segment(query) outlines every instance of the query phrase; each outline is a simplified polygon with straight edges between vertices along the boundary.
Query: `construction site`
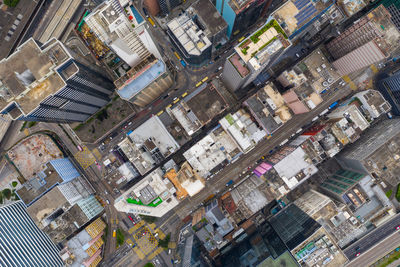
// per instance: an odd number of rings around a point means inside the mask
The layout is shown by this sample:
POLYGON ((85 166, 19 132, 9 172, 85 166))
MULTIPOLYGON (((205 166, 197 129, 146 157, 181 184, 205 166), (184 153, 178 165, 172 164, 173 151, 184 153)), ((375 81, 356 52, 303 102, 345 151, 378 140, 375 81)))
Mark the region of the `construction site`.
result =
POLYGON ((26 181, 44 169, 45 164, 51 160, 57 159, 64 158, 62 151, 58 147, 54 141, 48 136, 44 134, 36 134, 26 138, 17 144, 8 151, 7 154, 8 159, 12 162, 21 174, 26 181))

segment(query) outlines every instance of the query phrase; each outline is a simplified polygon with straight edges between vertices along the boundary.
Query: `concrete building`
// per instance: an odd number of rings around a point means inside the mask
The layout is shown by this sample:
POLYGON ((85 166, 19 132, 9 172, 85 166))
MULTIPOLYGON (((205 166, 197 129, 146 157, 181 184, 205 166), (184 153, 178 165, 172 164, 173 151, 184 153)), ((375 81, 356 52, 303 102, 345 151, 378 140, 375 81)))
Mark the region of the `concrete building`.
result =
POLYGON ((23 44, 9 57, 0 61, 0 88, 1 102, 0 106, 2 114, 8 114, 12 119, 19 120, 57 122, 64 122, 84 121, 107 103, 114 87, 111 81, 101 73, 73 58, 60 41, 52 39, 40 47, 32 38, 23 44))
POLYGON ((215 198, 209 205, 205 206, 205 215, 211 225, 215 225, 216 227, 216 231, 223 237, 226 235, 234 229, 232 224, 228 218, 226 218, 218 204, 218 202, 215 198))
POLYGON ((167 25, 168 29, 167 32, 169 36, 174 42, 183 56, 184 60, 190 64, 199 65, 211 59, 212 44, 204 32, 193 20, 189 13, 185 11, 185 13, 171 20, 167 25))
POLYGON ((378 79, 377 84, 377 88, 379 91, 390 104, 391 105, 393 114, 397 115, 398 117, 400 114, 400 85, 399 87, 400 81, 400 71, 397 71, 397 72, 391 75, 392 76, 386 75, 378 79))
POLYGON ((210 1, 198 0, 187 9, 187 13, 194 17, 195 23, 199 25, 203 29, 204 33, 211 42, 213 47, 212 54, 228 41, 227 33, 228 25, 218 12, 215 6, 210 1))
POLYGON ((175 207, 179 203, 174 194, 176 190, 172 183, 168 179, 164 178, 162 170, 158 168, 145 177, 139 182, 129 189, 116 199, 114 205, 117 210, 121 212, 146 215, 156 217, 161 217, 175 207))
POLYGON ((81 231, 71 239, 67 243, 65 248, 61 251, 62 255, 62 258, 67 266, 75 267, 86 266, 95 267, 99 264, 102 259, 101 255, 102 249, 104 242, 102 238, 106 225, 101 218, 98 218, 81 231))
POLYGON ((321 226, 321 225, 310 217, 294 204, 290 204, 269 219, 269 222, 275 231, 291 252, 295 249, 315 233, 321 226))
POLYGON ((394 120, 387 120, 380 123, 367 131, 358 142, 347 148, 339 155, 339 161, 342 166, 346 168, 350 168, 357 171, 368 174, 379 182, 383 182, 384 187, 390 185, 395 186, 400 182, 398 170, 399 166, 398 160, 400 153, 398 150, 398 139, 400 132, 400 120, 396 119, 394 120))
POLYGON ((373 90, 365 90, 354 95, 361 103, 362 104, 361 108, 366 114, 367 118, 371 120, 375 119, 379 117, 383 114, 386 114, 391 111, 391 106, 388 101, 385 100, 385 99, 379 91, 373 90))
POLYGON ((222 77, 227 86, 230 90, 234 91, 246 86, 255 80, 258 75, 268 66, 272 64, 291 44, 280 25, 274 20, 270 20, 235 47, 235 53, 226 59, 222 77))
POLYGON ((286 193, 285 190, 288 192, 293 189, 301 183, 305 181, 314 174, 318 172, 318 170, 306 153, 301 147, 297 147, 287 151, 286 153, 280 153, 278 152, 270 156, 265 159, 269 162, 273 164, 273 167, 277 173, 285 183, 285 189, 279 189, 281 192, 286 193))
POLYGON ((327 156, 323 148, 319 142, 314 138, 310 138, 312 137, 308 135, 301 135, 289 143, 290 146, 298 147, 300 146, 306 154, 309 160, 315 165, 319 164, 321 162, 327 158, 327 156))
POLYGON ((302 35, 303 31, 307 28, 312 24, 314 20, 318 19, 326 13, 329 9, 335 5, 335 1, 312 1, 306 0, 304 1, 294 0, 287 1, 277 9, 273 13, 272 15, 283 28, 290 39, 296 38, 302 35))
POLYGON ((178 6, 182 3, 182 0, 158 0, 158 3, 162 14, 165 15, 170 13, 170 11, 178 6))
POLYGON ((195 144, 189 149, 183 153, 183 155, 192 167, 203 179, 208 177, 218 170, 222 169, 225 165, 239 157, 242 153, 230 135, 225 132, 221 126, 218 126, 209 133, 209 134, 195 144))
POLYGON ((24 205, 21 201, 11 204, 0 206, 0 217, 2 224, 2 230, 0 233, 0 242, 2 255, 0 258, 0 264, 3 266, 59 266, 64 266, 63 262, 59 254, 59 250, 57 248, 47 235, 38 228, 28 214, 24 205))
POLYGON ((282 95, 286 103, 294 114, 300 114, 308 112, 313 109, 320 104, 323 100, 321 96, 309 85, 309 84, 305 83, 299 86, 288 90, 282 95))
POLYGON ((332 198, 347 205, 355 216, 361 223, 365 223, 369 222, 376 225, 379 225, 386 221, 395 214, 393 205, 385 194, 380 185, 376 184, 369 175, 363 174, 345 169, 341 169, 331 176, 320 185, 320 190, 332 198))
POLYGON ((282 96, 275 87, 272 83, 268 83, 261 89, 255 94, 242 103, 247 107, 254 118, 267 134, 271 134, 281 127, 285 123, 292 118, 292 115, 282 96))
POLYGON ((128 132, 126 138, 118 144, 121 150, 141 175, 143 175, 152 169, 155 165, 159 164, 167 157, 178 150, 180 146, 170 134, 162 123, 158 116, 153 116, 133 131, 128 132))
POLYGON ((370 124, 360 111, 358 107, 357 106, 358 102, 350 100, 351 101, 339 107, 332 112, 328 114, 328 118, 334 119, 338 119, 345 118, 350 122, 351 122, 357 127, 362 131, 366 130, 370 125, 370 124))
POLYGON ((228 25, 228 29, 227 34, 230 39, 231 36, 239 34, 241 32, 246 30, 255 23, 260 16, 264 9, 269 7, 270 2, 263 0, 259 1, 251 0, 240 1, 234 0, 224 1, 220 0, 216 0, 214 3, 218 11, 224 19, 228 25))
POLYGON ((89 15, 85 19, 85 21, 99 39, 112 49, 118 56, 132 68, 124 73, 120 73, 121 77, 114 82, 118 93, 123 99, 142 107, 147 105, 156 99, 171 86, 173 82, 166 64, 163 60, 149 32, 147 24, 134 5, 126 5, 124 10, 120 3, 116 0, 111 0, 102 3, 89 15))
POLYGON ((243 153, 247 153, 254 148, 256 144, 262 140, 266 135, 265 131, 257 127, 257 126, 252 120, 250 115, 245 110, 241 109, 232 114, 229 114, 220 120, 219 123, 225 131, 231 135, 231 136, 243 153))
POLYGON ((390 13, 392 22, 396 25, 397 28, 400 32, 400 13, 399 4, 399 0, 383 0, 378 2, 383 5, 388 11, 390 13))
POLYGON ((302 136, 312 137, 313 139, 319 143, 328 157, 334 157, 343 147, 343 142, 345 141, 340 139, 344 139, 336 136, 332 133, 330 128, 329 125, 324 124, 322 125, 317 125, 313 126, 302 133, 302 136))
POLYGON ((342 248, 354 240, 363 236, 368 229, 358 221, 350 209, 345 205, 339 202, 335 202, 329 197, 314 190, 309 190, 295 200, 294 204, 309 216, 320 223, 329 234, 335 244, 342 248))
POLYGON ((151 55, 139 64, 132 68, 121 77, 114 82, 114 83, 117 88, 117 92, 122 99, 133 103, 138 106, 143 107, 148 105, 158 98, 158 97, 172 86, 173 81, 166 63, 159 59, 157 59, 151 55))
POLYGON ((177 173, 174 169, 170 169, 164 176, 169 179, 176 189, 176 195, 179 200, 184 198, 188 196, 192 197, 201 191, 205 186, 205 180, 199 176, 196 172, 194 172, 190 165, 185 161, 181 166, 179 171, 177 173))
POLYGON ((336 60, 332 64, 337 70, 340 75, 347 75, 389 57, 394 50, 395 44, 397 44, 400 38, 400 34, 396 27, 390 19, 390 14, 383 5, 380 5, 349 28, 327 45, 328 50, 336 60))
POLYGON ((331 237, 325 229, 326 228, 321 227, 314 233, 295 248, 291 252, 301 266, 314 267, 324 266, 329 267, 344 266, 348 260, 342 251, 338 247, 334 242, 331 237))
POLYGON ((192 92, 184 97, 177 103, 171 107, 170 111, 189 136, 193 135, 205 125, 211 122, 213 118, 214 118, 226 110, 228 106, 223 96, 219 92, 217 85, 212 80, 211 82, 202 84, 192 92))
POLYGON ((238 225, 251 217, 258 212, 263 208, 270 202, 274 200, 273 197, 265 193, 267 185, 265 184, 263 180, 253 175, 241 183, 236 187, 224 194, 221 198, 221 204, 224 210, 228 212, 230 216, 234 221, 238 225))

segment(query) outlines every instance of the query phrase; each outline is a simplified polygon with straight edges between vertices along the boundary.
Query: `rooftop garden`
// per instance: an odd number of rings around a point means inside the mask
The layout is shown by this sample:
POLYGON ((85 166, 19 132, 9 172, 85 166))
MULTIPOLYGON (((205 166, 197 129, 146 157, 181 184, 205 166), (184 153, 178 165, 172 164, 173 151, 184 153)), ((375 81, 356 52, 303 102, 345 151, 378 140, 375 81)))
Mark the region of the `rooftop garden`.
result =
POLYGON ((148 204, 147 205, 145 204, 139 199, 135 200, 137 199, 127 198, 126 200, 128 203, 138 205, 153 207, 156 207, 163 202, 161 198, 159 197, 158 196, 155 200, 148 204))

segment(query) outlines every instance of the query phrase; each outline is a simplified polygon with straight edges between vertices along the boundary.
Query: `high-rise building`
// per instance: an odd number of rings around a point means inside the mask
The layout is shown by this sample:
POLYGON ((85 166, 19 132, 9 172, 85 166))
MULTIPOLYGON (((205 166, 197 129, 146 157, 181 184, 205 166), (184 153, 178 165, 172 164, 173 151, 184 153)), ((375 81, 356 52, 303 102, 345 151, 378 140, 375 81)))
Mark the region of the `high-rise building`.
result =
POLYGON ((388 57, 395 48, 400 38, 400 34, 396 27, 392 22, 390 14, 382 4, 347 29, 331 42, 326 45, 327 49, 335 60, 332 64, 337 70, 340 75, 346 75, 380 61, 388 57))
POLYGON ((173 9, 178 6, 182 3, 182 0, 158 0, 158 3, 160 7, 161 13, 165 15, 166 14, 167 14, 173 9))
POLYGON ((400 70, 392 75, 379 79, 377 83, 379 92, 383 95, 385 99, 389 102, 392 107, 392 112, 396 115, 400 115, 400 70))
POLYGON ((0 219, 1 223, 0 240, 0 266, 14 267, 18 266, 22 267, 29 266, 50 266, 54 267, 59 266, 64 266, 63 262, 60 256, 57 248, 47 235, 38 228, 28 214, 22 200, 14 203, 5 205, 0 207, 0 219))
POLYGON ((235 47, 235 53, 226 59, 222 78, 228 88, 233 91, 237 90, 248 85, 255 80, 260 73, 274 62, 291 44, 283 30, 275 19, 269 21, 235 47))
POLYGON ((268 1, 270 4, 270 1, 263 0, 246 0, 242 1, 234 0, 216 0, 216 7, 218 11, 227 23, 228 25, 228 30, 227 34, 229 38, 233 35, 236 35, 240 32, 245 31, 259 19, 262 12, 268 1))
POLYGON ((0 109, 2 114, 7 114, 15 120, 58 122, 83 122, 109 101, 109 96, 114 88, 112 82, 100 72, 76 60, 59 40, 52 39, 43 45, 39 45, 36 41, 30 39, 23 44, 10 56, 0 61, 0 109))
POLYGON ((114 83, 117 88, 117 92, 123 99, 131 102, 139 106, 146 106, 156 99, 172 85, 172 79, 166 64, 163 61, 159 52, 151 36, 147 30, 148 26, 146 22, 137 10, 133 5, 124 5, 125 11, 117 0, 112 0, 104 2, 100 5, 89 15, 85 19, 86 22, 100 40, 108 46, 124 61, 132 68, 124 73, 120 73, 119 77, 114 83), (128 19, 126 12, 130 14, 128 19))

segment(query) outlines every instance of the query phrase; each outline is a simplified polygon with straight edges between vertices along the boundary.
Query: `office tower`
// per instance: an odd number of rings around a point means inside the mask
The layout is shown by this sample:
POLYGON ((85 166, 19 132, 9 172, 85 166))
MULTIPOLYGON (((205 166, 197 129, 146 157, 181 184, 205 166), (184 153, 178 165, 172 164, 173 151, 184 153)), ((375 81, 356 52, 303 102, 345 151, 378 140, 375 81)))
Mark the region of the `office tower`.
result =
POLYGON ((266 5, 267 1, 265 0, 246 0, 242 1, 234 0, 216 0, 216 7, 218 11, 227 23, 228 25, 228 30, 227 34, 229 38, 233 35, 235 35, 240 32, 245 31, 252 25, 260 18, 261 13, 266 5))
POLYGON ((132 68, 126 72, 120 74, 118 79, 114 81, 117 91, 121 98, 142 107, 147 105, 156 99, 172 85, 172 79, 166 64, 163 61, 159 52, 152 38, 147 30, 148 25, 133 5, 129 5, 124 6, 128 13, 133 15, 128 18, 118 1, 114 0, 105 2, 96 8, 90 15, 85 18, 86 22, 100 40, 108 46, 124 61, 132 68))
POLYGON ((396 27, 391 20, 390 14, 382 4, 347 29, 342 34, 326 45, 327 49, 335 60, 332 64, 337 70, 340 75, 346 75, 359 70, 372 64, 381 61, 389 56, 395 49, 400 38, 400 34, 396 27))
POLYGON ((276 20, 272 19, 259 28, 235 47, 235 53, 227 58, 225 62, 222 78, 228 88, 233 91, 245 87, 255 80, 259 74, 269 66, 271 66, 276 59, 279 58, 286 49, 291 46, 291 43, 281 27, 276 20))
POLYGON ((162 14, 167 14, 173 9, 181 4, 183 2, 180 0, 158 0, 158 1, 162 14))
POLYGON ((377 88, 379 91, 390 104, 392 106, 392 110, 393 114, 398 115, 400 115, 400 71, 398 71, 391 76, 387 76, 382 78, 378 80, 377 84, 378 88, 377 88))
POLYGON ((112 82, 105 76, 99 72, 75 59, 59 40, 51 39, 42 46, 31 38, 23 44, 10 56, 0 61, 0 108, 2 114, 7 114, 15 120, 58 122, 83 122, 109 101, 109 96, 114 88, 112 82))
POLYGON ((57 248, 47 235, 38 228, 28 214, 22 201, 19 201, 14 203, 6 205, 0 207, 0 220, 1 224, 0 239, 0 265, 7 267, 45 266, 50 266, 55 267, 64 265, 57 248))

